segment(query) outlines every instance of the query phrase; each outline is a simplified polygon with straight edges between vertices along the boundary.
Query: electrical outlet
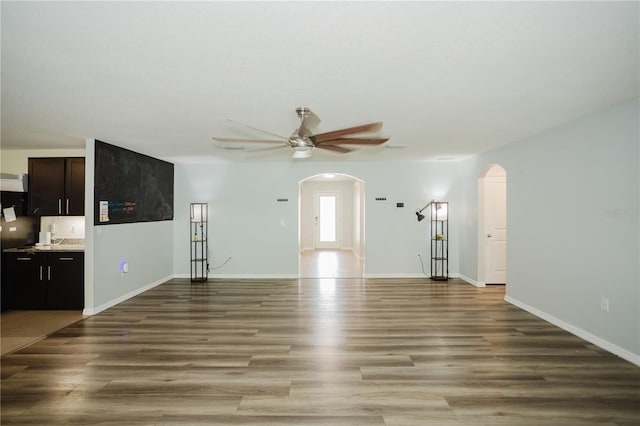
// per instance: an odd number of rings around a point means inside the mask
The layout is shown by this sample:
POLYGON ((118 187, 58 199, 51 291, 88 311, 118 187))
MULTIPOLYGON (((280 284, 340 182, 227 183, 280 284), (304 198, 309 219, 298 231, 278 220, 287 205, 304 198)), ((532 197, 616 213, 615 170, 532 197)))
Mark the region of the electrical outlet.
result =
POLYGON ((601 310, 606 311, 604 312, 609 312, 610 308, 610 303, 608 298, 602 297, 601 298, 601 305, 600 303, 601 310))
POLYGON ((127 261, 126 260, 122 260, 119 266, 119 268, 121 275, 122 276, 127 273, 128 273, 129 269, 129 266, 127 261))

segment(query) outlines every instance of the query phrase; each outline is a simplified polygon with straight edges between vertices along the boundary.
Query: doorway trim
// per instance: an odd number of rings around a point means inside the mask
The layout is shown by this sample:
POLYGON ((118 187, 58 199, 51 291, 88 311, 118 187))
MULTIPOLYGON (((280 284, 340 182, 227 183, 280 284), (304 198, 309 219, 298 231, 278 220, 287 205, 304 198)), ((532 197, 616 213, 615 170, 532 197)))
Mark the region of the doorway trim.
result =
POLYGON ((492 163, 485 168, 482 174, 478 179, 478 202, 477 227, 478 231, 477 238, 477 285, 481 287, 486 286, 488 277, 487 264, 488 251, 486 241, 490 233, 487 227, 487 219, 489 215, 498 214, 502 214, 506 219, 507 211, 507 203, 504 204, 504 211, 498 212, 494 211, 495 206, 488 202, 488 195, 486 190, 486 186, 489 178, 500 177, 504 178, 506 186, 507 178, 507 172, 500 164, 492 163))
MULTIPOLYGON (((342 173, 328 171, 306 177, 298 182, 298 248, 300 255, 306 250, 312 250, 315 246, 315 237, 313 227, 315 194, 319 192, 342 192, 341 189, 331 188, 331 183, 348 182, 352 185, 352 197, 345 198, 342 194, 340 201, 345 215, 344 222, 350 221, 350 223, 342 223, 342 235, 338 238, 344 250, 351 250, 361 263, 362 267, 362 276, 364 276, 365 266, 365 182, 357 177, 342 173), (323 188, 315 188, 309 185, 315 182, 326 183, 323 188)), ((300 258, 298 264, 298 276, 301 276, 300 263, 300 258)))

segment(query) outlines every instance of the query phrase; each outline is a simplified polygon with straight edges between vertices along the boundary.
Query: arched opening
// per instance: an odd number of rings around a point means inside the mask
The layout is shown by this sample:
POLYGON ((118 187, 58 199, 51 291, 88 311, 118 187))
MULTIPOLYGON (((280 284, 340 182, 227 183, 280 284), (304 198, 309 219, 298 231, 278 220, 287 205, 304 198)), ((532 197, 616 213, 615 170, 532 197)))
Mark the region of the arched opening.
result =
POLYGON ((299 277, 304 278, 335 278, 362 277, 364 272, 364 182, 352 176, 336 173, 323 173, 305 179, 299 182, 299 277))
POLYGON ((506 284, 507 280, 507 196, 506 188, 507 182, 506 170, 497 164, 492 164, 486 168, 478 182, 478 280, 480 285, 493 284, 506 284))

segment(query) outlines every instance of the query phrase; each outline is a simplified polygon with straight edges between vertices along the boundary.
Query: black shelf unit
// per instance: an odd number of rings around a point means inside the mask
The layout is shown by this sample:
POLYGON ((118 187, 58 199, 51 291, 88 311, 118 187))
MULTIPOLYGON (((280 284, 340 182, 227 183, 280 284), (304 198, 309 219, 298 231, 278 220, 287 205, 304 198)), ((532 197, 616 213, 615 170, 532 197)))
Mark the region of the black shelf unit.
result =
POLYGON ((204 282, 208 280, 209 261, 208 238, 208 203, 190 203, 190 276, 191 282, 204 282))
POLYGON ((448 259, 448 202, 442 201, 433 201, 430 206, 431 257, 430 274, 432 280, 449 280, 448 259))

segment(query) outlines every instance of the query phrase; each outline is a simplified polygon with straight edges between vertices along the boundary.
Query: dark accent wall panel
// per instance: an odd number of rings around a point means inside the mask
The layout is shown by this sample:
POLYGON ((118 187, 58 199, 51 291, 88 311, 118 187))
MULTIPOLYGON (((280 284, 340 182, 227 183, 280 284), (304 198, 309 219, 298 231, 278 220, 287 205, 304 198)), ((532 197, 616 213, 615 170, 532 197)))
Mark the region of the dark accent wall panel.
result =
POLYGON ((100 141, 95 140, 94 214, 94 225, 100 225, 173 220, 174 210, 173 202, 174 196, 174 164, 100 141))

